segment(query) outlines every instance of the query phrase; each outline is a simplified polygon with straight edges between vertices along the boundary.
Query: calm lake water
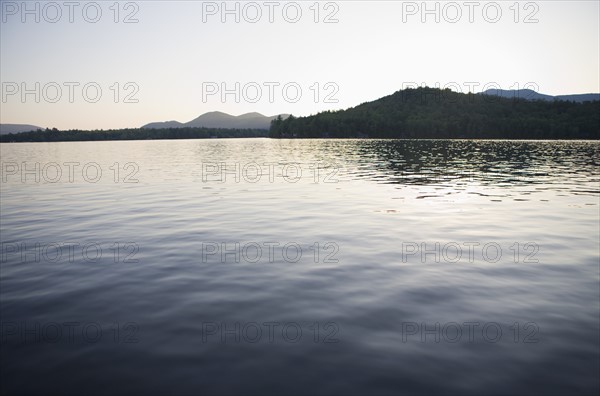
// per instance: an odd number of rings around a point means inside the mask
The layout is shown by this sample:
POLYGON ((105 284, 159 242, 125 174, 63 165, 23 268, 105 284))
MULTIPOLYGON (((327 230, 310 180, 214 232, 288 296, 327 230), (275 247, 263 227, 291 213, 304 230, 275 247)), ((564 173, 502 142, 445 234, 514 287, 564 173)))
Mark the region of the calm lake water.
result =
POLYGON ((595 394, 599 391, 600 349, 600 252, 600 146, 599 142, 295 140, 243 139, 0 144, 2 162, 0 295, 1 332, 1 389, 3 394, 309 394, 595 394))

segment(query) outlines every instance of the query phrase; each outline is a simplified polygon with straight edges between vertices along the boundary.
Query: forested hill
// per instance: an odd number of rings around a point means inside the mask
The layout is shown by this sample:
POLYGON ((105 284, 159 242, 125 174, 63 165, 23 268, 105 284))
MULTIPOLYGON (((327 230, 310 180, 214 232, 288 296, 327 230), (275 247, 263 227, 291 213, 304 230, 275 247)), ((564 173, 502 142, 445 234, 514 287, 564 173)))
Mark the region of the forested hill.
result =
POLYGON ((269 136, 276 138, 354 138, 358 137, 381 138, 456 138, 509 139, 600 139, 600 101, 578 103, 567 101, 546 101, 504 98, 494 96, 457 93, 453 91, 433 88, 417 88, 399 91, 389 96, 348 109, 333 112, 329 111, 306 117, 297 118, 292 116, 284 120, 280 118, 272 121, 269 136))

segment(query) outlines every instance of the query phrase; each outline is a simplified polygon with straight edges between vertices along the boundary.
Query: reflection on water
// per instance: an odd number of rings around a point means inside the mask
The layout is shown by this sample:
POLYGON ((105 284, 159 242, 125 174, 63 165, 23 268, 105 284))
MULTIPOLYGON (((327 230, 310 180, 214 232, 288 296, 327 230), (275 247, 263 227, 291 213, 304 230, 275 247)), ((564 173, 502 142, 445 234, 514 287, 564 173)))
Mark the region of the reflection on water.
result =
MULTIPOLYGON (((358 151, 358 161, 361 167, 367 170, 373 166, 372 154, 377 154, 375 169, 383 174, 390 182, 402 184, 439 184, 448 186, 475 181, 483 185, 512 186, 520 184, 542 184, 558 182, 563 183, 570 175, 593 174, 598 164, 599 154, 597 145, 565 142, 551 144, 544 142, 486 141, 414 141, 375 141, 358 151)), ((589 181, 585 179, 573 180, 568 185, 589 181)))
POLYGON ((596 142, 454 141, 212 139, 208 140, 15 144, 0 144, 2 161, 0 293, 2 393, 287 394, 595 394, 599 389, 599 250, 600 145, 596 142))

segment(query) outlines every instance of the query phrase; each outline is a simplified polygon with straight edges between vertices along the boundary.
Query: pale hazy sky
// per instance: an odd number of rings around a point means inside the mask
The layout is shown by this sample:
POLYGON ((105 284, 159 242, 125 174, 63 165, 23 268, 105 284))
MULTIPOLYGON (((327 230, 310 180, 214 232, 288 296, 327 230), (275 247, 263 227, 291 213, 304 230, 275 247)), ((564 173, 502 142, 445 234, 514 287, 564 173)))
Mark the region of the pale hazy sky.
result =
POLYGON ((427 14, 422 1, 335 1, 257 2, 228 1, 225 7, 233 12, 222 15, 224 2, 180 1, 112 1, 85 1, 27 2, 25 11, 22 2, 1 1, 0 77, 2 82, 1 123, 30 123, 44 127, 95 129, 138 127, 152 121, 178 120, 185 123, 203 113, 218 110, 236 115, 254 111, 269 115, 284 113, 307 115, 324 110, 346 108, 393 93, 410 83, 445 86, 468 93, 470 83, 478 93, 486 83, 504 89, 529 87, 550 95, 600 92, 600 14, 599 1, 520 1, 426 2, 427 14), (221 98, 222 84, 232 92, 221 98), (32 92, 22 97, 23 88, 32 92))

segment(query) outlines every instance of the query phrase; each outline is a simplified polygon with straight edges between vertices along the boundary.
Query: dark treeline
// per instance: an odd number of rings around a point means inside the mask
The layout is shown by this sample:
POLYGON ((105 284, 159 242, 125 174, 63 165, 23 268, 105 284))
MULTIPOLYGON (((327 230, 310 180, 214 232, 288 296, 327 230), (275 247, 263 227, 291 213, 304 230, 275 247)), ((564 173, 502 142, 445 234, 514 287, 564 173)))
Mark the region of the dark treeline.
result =
POLYGON ((141 140, 164 139, 192 139, 215 138, 233 138, 264 137, 268 137, 268 131, 259 129, 225 129, 203 128, 178 128, 150 129, 142 128, 134 129, 100 130, 89 131, 83 130, 74 130, 62 131, 55 128, 14 134, 0 135, 0 142, 49 142, 72 141, 92 141, 115 140, 141 140))
POLYGON ((305 117, 272 120, 269 136, 275 138, 433 138, 524 139, 600 139, 600 101, 579 103, 564 101, 533 101, 475 94, 466 94, 432 88, 419 88, 400 91, 372 102, 364 103, 353 108, 333 112, 328 111, 305 117))

